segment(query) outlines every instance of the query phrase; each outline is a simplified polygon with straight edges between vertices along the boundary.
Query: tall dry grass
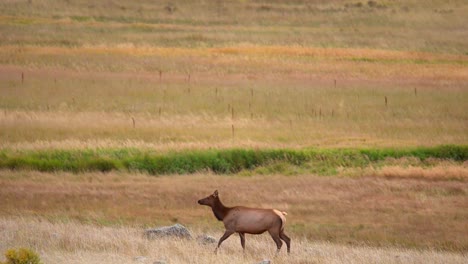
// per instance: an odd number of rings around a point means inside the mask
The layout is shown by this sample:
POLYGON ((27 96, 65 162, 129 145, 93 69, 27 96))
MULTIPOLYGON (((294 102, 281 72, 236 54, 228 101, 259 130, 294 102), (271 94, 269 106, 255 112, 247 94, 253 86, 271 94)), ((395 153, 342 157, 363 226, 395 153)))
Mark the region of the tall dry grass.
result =
POLYGON ((144 144, 181 147, 188 146, 270 146, 277 147, 326 146, 467 144, 466 110, 468 73, 464 25, 467 6, 463 1, 421 3, 417 1, 377 1, 353 5, 345 1, 330 1, 324 3, 305 1, 284 2, 244 1, 175 1, 170 5, 163 1, 140 1, 136 3, 122 0, 93 3, 44 0, 39 2, 22 2, 8 1, 0 3, 0 21, 2 37, 0 41, 0 142, 7 147, 71 146, 68 142, 83 142, 76 145, 91 146, 95 141, 99 145, 144 144))
MULTIPOLYGON (((0 149, 66 149, 135 147, 163 151, 186 148, 344 146, 405 146, 449 144, 467 144, 467 27, 467 1, 364 1, 360 4, 342 0, 326 1, 170 1, 70 1, 0 1, 0 149)), ((172 263, 256 262, 272 256, 274 248, 267 237, 247 238, 249 250, 245 259, 240 253, 238 242, 233 238, 226 242, 220 255, 211 255, 212 248, 185 241, 147 241, 139 235, 143 225, 167 224, 177 221, 189 223, 197 233, 219 234, 211 215, 191 203, 216 187, 226 194, 226 202, 285 209, 290 213, 289 228, 294 236, 295 255, 275 258, 278 263, 389 263, 466 262, 466 255, 428 250, 422 251, 393 248, 388 245, 466 251, 466 165, 439 164, 429 168, 417 168, 422 164, 397 164, 379 169, 365 168, 360 171, 341 171, 340 175, 369 175, 373 177, 339 179, 310 176, 287 177, 273 176, 218 177, 198 175, 188 180, 187 176, 152 178, 145 175, 114 174, 49 174, 27 171, 0 171, 0 252, 8 247, 25 246, 38 249, 46 263, 134 263, 134 256, 145 255, 148 263, 160 258, 172 263), (315 240, 354 244, 346 247, 315 240), (362 243, 384 246, 380 249, 357 245, 362 243)))
POLYGON ((433 1, 426 3, 414 0, 408 1, 373 1, 370 6, 365 0, 358 5, 345 0, 321 2, 299 1, 288 2, 276 1, 236 1, 220 2, 216 0, 204 1, 173 1, 169 4, 165 1, 140 1, 136 3, 124 0, 102 1, 96 3, 43 0, 34 2, 3 1, 0 5, 0 21, 4 26, 2 30, 5 37, 1 39, 0 44, 5 45, 29 44, 74 47, 89 44, 112 44, 126 43, 140 45, 150 44, 160 46, 193 46, 197 47, 235 45, 246 43, 288 45, 292 43, 303 46, 357 48, 368 48, 410 50, 464 54, 466 43, 462 40, 467 39, 466 32, 461 30, 466 23, 466 2, 461 0, 451 1, 433 1))
MULTIPOLYGON (((81 224, 73 221, 67 222, 52 222, 39 218, 21 218, 1 217, 0 222, 0 251, 4 251, 8 248, 27 247, 37 250, 42 260, 46 263, 152 263, 157 260, 173 263, 257 263, 264 259, 269 259, 276 263, 427 263, 466 263, 467 259, 466 255, 429 250, 413 250, 389 247, 377 248, 362 246, 347 246, 309 240, 301 237, 293 236, 292 245, 292 254, 287 256, 284 249, 276 258, 274 244, 268 236, 246 236, 246 254, 243 256, 239 240, 234 236, 225 241, 217 255, 213 253, 214 245, 202 245, 193 240, 166 239, 154 240, 147 240, 143 235, 143 228, 131 226, 107 227, 81 224)), ((195 236, 201 234, 200 230, 193 229, 191 233, 195 236)))
POLYGON ((370 173, 371 177, 320 177, 312 175, 288 176, 273 175, 263 176, 179 175, 155 177, 141 174, 113 173, 104 174, 96 173, 71 174, 67 173, 42 173, 31 171, 0 171, 0 200, 4 201, 0 206, 0 216, 39 217, 53 221, 76 221, 107 226, 124 225, 155 226, 178 222, 203 231, 215 232, 218 236, 223 230, 222 224, 216 221, 209 209, 196 204, 197 200, 218 189, 222 200, 227 206, 242 205, 254 207, 275 208, 288 212, 287 233, 295 237, 353 245, 395 246, 458 251, 466 251, 468 246, 466 225, 468 188, 466 182, 466 174, 461 178, 449 179, 442 173, 436 179, 429 168, 427 177, 419 172, 412 174, 400 167, 400 176, 394 174, 390 177, 375 177, 375 173, 385 175, 381 172, 370 173))
POLYGON ((5 147, 53 145, 66 147, 68 142, 82 142, 82 146, 89 146, 91 142, 111 142, 115 145, 143 142, 150 145, 196 145, 217 146, 221 145, 289 147, 312 146, 366 146, 465 144, 467 140, 464 105, 467 95, 464 83, 456 78, 447 81, 419 79, 415 82, 377 81, 338 79, 336 88, 332 79, 327 80, 289 74, 284 81, 277 77, 248 80, 245 76, 231 75, 227 78, 208 76, 199 79, 192 73, 192 82, 172 76, 170 80, 159 81, 159 76, 144 75, 133 77, 127 73, 99 74, 65 72, 55 75, 49 70, 27 70, 25 84, 19 84, 21 72, 18 68, 11 68, 4 74, 0 74, 0 79, 5 80, 1 88, 0 136, 5 147), (236 130, 233 138, 232 125, 236 130), (389 98, 386 106, 384 98, 389 98))

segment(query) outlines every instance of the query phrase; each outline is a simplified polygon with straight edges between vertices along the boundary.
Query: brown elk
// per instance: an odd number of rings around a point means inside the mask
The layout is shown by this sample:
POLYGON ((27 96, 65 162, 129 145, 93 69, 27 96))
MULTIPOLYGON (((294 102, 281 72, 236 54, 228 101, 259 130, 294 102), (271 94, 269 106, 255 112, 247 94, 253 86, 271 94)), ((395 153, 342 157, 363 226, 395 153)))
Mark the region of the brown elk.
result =
POLYGON ((290 253, 290 239, 284 232, 284 227, 286 220, 286 213, 273 209, 250 208, 241 206, 227 207, 223 205, 219 198, 217 189, 214 193, 209 196, 198 201, 199 204, 211 207, 215 216, 219 221, 223 221, 226 230, 223 236, 221 237, 215 250, 216 253, 222 242, 234 233, 239 233, 242 247, 245 253, 245 234, 262 234, 267 230, 277 245, 277 252, 278 254, 282 246, 282 240, 287 244, 287 252, 290 253))

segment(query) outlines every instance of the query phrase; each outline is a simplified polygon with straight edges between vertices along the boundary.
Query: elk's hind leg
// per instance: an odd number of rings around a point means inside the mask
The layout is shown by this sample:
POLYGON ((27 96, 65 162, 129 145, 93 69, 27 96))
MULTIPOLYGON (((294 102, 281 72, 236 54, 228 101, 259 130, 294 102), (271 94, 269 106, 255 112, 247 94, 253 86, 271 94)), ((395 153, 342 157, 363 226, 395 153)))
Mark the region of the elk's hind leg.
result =
POLYGON ((272 238, 275 242, 277 246, 277 254, 278 254, 282 246, 282 242, 279 235, 279 232, 270 230, 268 230, 268 231, 272 238))
POLYGON ((291 239, 286 235, 285 236, 284 230, 281 230, 279 234, 280 238, 284 241, 285 241, 285 242, 287 246, 287 251, 289 255, 290 252, 290 243, 291 239))

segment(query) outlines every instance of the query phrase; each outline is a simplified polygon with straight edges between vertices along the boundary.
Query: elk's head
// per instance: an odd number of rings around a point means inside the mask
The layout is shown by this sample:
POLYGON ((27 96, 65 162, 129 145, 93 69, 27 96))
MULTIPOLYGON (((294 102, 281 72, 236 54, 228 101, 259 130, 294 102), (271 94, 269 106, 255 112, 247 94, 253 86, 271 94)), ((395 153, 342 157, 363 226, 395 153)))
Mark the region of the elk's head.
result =
POLYGON ((198 203, 198 204, 202 205, 206 205, 212 207, 215 203, 215 201, 219 199, 218 197, 218 193, 217 189, 214 193, 205 198, 199 200, 198 203))

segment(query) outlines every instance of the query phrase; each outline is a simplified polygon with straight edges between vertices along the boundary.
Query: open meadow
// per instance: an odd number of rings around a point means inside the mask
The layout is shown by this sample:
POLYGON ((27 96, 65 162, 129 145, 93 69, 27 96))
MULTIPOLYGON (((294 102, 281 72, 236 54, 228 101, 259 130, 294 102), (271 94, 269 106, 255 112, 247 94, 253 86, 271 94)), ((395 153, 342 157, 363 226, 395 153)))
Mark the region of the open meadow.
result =
POLYGON ((355 6, 346 1, 334 1, 324 4, 295 1, 266 3, 253 1, 211 2, 174 2, 175 11, 167 11, 168 3, 149 1, 138 5, 124 1, 101 1, 95 4, 84 1, 7 1, 1 3, 0 77, 1 89, 0 138, 5 148, 60 148, 140 146, 149 145, 153 148, 266 147, 321 147, 404 146, 448 144, 467 144, 468 66, 466 20, 467 5, 462 1, 454 1, 449 5, 433 1, 432 6, 418 5, 419 1, 386 1, 375 5, 355 6))
POLYGON ((0 263, 7 248, 27 247, 37 251, 44 263, 152 263, 158 259, 171 263, 255 263, 267 258, 279 263, 467 263, 468 244, 468 16, 468 3, 462 0, 446 1, 389 0, 271 1, 254 0, 156 1, 105 0, 101 1, 0 0, 0 238, 0 263), (274 256, 274 243, 267 235, 247 237, 247 252, 243 257, 237 235, 227 240, 218 255, 213 255, 214 246, 183 240, 150 241, 142 236, 144 228, 182 223, 196 234, 209 234, 219 239, 225 228, 213 216, 210 210, 195 203, 217 189, 225 204, 275 208, 288 212, 286 230, 293 240, 291 256, 274 256))
POLYGON ((328 177, 307 175, 295 176, 268 175, 264 176, 174 175, 157 177, 139 174, 113 173, 52 174, 46 173, 1 171, 0 198, 4 202, 0 208, 0 234, 6 238, 0 245, 0 250, 17 246, 35 247, 49 262, 72 263, 93 263, 132 262, 136 256, 146 256, 148 262, 162 259, 172 263, 217 263, 221 261, 232 263, 255 263, 264 259, 272 259, 276 263, 463 263, 467 261, 468 239, 467 219, 468 189, 465 181, 437 179, 415 178, 411 175, 389 178, 383 175, 352 178, 328 177), (192 240, 176 239, 150 240, 143 237, 144 228, 182 223, 192 231, 194 236, 208 234, 218 239, 224 231, 222 223, 216 221, 209 208, 196 204, 197 200, 209 194, 217 188, 222 201, 228 206, 241 204, 254 207, 277 208, 288 212, 286 230, 292 239, 291 256, 287 256, 284 246, 279 257, 275 258, 275 246, 268 234, 258 236, 246 235, 246 257, 243 256, 238 236, 234 235, 224 242, 217 256, 213 254, 215 244, 201 245, 192 240))

